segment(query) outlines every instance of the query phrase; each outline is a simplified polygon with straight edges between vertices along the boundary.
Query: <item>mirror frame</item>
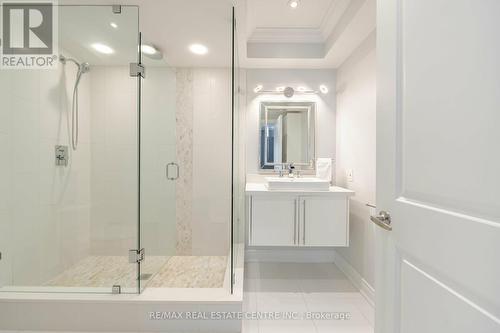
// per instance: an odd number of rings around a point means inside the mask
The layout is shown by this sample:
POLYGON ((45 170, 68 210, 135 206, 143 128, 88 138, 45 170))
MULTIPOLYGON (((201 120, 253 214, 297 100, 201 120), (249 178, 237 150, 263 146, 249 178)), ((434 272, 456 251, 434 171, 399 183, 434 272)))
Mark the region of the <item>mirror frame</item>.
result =
POLYGON ((266 161, 262 161, 262 148, 266 149, 267 145, 263 145, 261 137, 261 129, 263 121, 267 126, 268 120, 268 111, 274 109, 281 109, 289 107, 304 110, 301 112, 307 112, 308 128, 308 157, 309 163, 303 163, 293 162, 295 166, 300 166, 300 170, 309 171, 315 171, 316 146, 315 142, 316 140, 315 135, 316 131, 315 129, 316 125, 315 121, 316 117, 316 102, 308 101, 262 101, 260 104, 260 109, 258 127, 258 137, 259 147, 258 151, 259 157, 258 156, 259 163, 258 168, 260 173, 274 173, 274 165, 280 165, 283 163, 269 163, 266 161))

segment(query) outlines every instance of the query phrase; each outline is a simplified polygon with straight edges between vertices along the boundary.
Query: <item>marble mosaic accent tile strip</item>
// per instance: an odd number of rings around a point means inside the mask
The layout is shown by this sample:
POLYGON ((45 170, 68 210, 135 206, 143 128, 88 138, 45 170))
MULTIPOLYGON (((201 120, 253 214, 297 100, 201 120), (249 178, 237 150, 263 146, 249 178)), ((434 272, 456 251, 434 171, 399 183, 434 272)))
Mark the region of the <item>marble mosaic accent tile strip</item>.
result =
POLYGON ((176 158, 180 168, 179 178, 176 183, 176 228, 177 232, 176 251, 176 255, 190 255, 192 252, 192 228, 191 230, 192 214, 193 164, 193 74, 191 69, 178 69, 176 75, 177 90, 176 97, 176 158))

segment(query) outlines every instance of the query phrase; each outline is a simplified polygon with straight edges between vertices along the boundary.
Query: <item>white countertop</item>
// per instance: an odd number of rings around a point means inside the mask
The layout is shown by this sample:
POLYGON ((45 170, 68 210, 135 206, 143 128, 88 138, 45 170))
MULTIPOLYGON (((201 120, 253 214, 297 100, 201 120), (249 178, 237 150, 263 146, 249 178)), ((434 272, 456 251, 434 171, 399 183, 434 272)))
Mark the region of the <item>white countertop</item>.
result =
POLYGON ((245 191, 247 195, 261 194, 268 193, 273 194, 271 193, 294 194, 312 194, 316 195, 320 194, 333 195, 338 195, 351 196, 355 194, 355 192, 341 187, 335 186, 331 186, 328 191, 322 191, 300 190, 269 190, 265 183, 247 183, 246 186, 245 191))

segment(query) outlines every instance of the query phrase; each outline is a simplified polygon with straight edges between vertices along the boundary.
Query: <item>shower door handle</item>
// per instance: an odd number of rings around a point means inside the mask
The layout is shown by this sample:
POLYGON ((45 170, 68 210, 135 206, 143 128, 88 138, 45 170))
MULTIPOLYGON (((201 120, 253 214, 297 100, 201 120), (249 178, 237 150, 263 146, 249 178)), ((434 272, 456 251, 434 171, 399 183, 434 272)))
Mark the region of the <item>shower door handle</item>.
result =
POLYGON ((179 177, 179 166, 178 164, 174 162, 171 162, 166 165, 166 178, 169 180, 177 180, 179 177), (170 170, 173 166, 175 169, 175 175, 173 176, 170 175, 170 170))

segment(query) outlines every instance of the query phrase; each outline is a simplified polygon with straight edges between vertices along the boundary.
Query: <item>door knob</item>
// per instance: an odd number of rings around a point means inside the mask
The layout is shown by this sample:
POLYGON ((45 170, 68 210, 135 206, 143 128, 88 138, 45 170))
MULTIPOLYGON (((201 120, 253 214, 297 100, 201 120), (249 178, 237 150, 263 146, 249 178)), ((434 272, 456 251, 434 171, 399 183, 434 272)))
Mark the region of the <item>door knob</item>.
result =
POLYGON ((373 222, 378 226, 386 230, 390 231, 392 230, 391 221, 391 217, 389 213, 385 211, 380 211, 380 213, 376 216, 371 216, 370 219, 373 222))

